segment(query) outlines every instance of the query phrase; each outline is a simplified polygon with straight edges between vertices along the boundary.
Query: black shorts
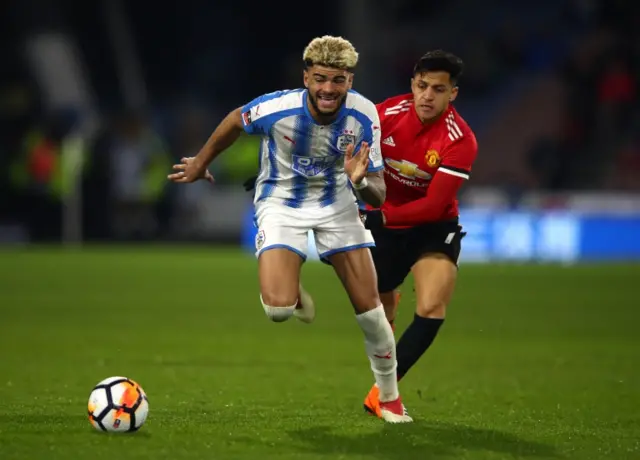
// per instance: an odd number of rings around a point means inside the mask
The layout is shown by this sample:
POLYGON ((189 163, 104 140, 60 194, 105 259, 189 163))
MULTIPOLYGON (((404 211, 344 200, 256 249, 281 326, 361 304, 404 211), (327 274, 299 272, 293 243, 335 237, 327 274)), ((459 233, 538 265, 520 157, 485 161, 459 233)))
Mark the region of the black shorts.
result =
POLYGON ((425 253, 439 253, 445 255, 456 265, 461 251, 461 241, 465 234, 457 219, 447 221, 431 223, 405 229, 396 229, 384 228, 373 233, 376 245, 371 250, 378 278, 378 290, 382 293, 389 292, 401 286, 412 267, 425 253))

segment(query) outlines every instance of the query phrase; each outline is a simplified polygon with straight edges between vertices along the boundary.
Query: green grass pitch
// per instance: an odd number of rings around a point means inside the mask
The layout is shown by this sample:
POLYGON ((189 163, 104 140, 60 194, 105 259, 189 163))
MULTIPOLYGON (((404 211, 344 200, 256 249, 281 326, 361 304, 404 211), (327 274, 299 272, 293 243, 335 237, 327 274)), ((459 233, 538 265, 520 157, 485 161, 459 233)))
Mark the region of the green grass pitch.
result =
MULTIPOLYGON (((251 257, 229 250, 206 248, 122 248, 65 251, 52 249, 0 252, 0 459, 222 459, 226 460, 413 459, 640 459, 640 265, 535 266, 531 265, 463 265, 449 317, 433 347, 401 383, 402 396, 416 423, 391 427, 363 413, 362 400, 373 382, 362 339, 346 297, 330 268, 313 262, 304 266, 304 282, 317 303, 318 317, 312 326, 293 321, 276 325, 266 319, 258 299, 256 264, 251 257), (95 382, 112 375, 124 375, 138 380, 150 398, 150 417, 140 432, 130 435, 108 435, 95 432, 86 418, 87 398, 95 382)), ((409 280, 405 285, 398 326, 401 332, 412 318, 414 298, 409 280)))

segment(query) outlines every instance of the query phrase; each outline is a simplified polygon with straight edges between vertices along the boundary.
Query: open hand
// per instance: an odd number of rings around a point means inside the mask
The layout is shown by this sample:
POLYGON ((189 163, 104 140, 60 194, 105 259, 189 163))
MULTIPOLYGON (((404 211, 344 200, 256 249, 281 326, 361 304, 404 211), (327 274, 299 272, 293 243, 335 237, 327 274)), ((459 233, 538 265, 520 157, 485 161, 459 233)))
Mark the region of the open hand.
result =
POLYGON ((168 179, 177 183, 191 183, 201 179, 207 180, 211 183, 214 183, 214 178, 204 165, 199 164, 194 157, 182 157, 181 163, 173 165, 173 170, 178 172, 168 175, 168 179))
POLYGON ((352 143, 346 147, 344 169, 350 180, 354 184, 359 184, 366 175, 367 173, 369 162, 369 154, 370 148, 367 142, 362 142, 361 147, 355 155, 353 154, 355 147, 352 143))

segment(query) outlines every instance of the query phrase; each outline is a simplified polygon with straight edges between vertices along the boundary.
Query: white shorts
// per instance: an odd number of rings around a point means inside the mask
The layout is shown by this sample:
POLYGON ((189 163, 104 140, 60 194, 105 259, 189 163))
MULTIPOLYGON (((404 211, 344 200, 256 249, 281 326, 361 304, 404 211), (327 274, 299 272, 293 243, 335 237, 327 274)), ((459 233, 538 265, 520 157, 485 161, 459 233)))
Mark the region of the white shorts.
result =
POLYGON ((318 212, 318 210, 294 208, 272 203, 261 203, 256 211, 256 222, 258 229, 255 241, 256 251, 256 257, 267 250, 277 248, 286 248, 298 254, 305 261, 307 257, 308 249, 309 231, 312 229, 319 257, 324 260, 333 254, 346 251, 375 246, 374 239, 370 231, 365 228, 359 216, 358 208, 355 203, 336 213, 318 212))

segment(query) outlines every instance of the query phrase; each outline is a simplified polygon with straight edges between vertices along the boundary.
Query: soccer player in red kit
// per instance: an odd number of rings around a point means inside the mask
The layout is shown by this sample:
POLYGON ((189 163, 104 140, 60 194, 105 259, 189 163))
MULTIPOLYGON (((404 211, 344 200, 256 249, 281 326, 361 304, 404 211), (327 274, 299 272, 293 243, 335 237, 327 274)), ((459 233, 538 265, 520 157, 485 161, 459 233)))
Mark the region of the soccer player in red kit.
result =
MULTIPOLYGON (((402 378, 431 345, 444 321, 446 308, 452 296, 457 276, 457 263, 464 234, 458 222, 457 192, 469 177, 477 152, 477 142, 473 132, 451 104, 458 95, 457 81, 463 70, 463 60, 450 53, 438 50, 427 53, 415 64, 411 81, 411 93, 391 98, 377 105, 381 123, 381 143, 387 192, 385 201, 380 209, 367 209, 361 213, 366 227, 372 231, 376 245, 371 250, 378 276, 378 288, 389 322, 394 320, 399 296, 397 290, 409 273, 413 274, 417 304, 414 319, 397 343, 398 380, 402 378)), ((368 412, 380 416, 378 389, 374 384, 363 404, 368 412)))

